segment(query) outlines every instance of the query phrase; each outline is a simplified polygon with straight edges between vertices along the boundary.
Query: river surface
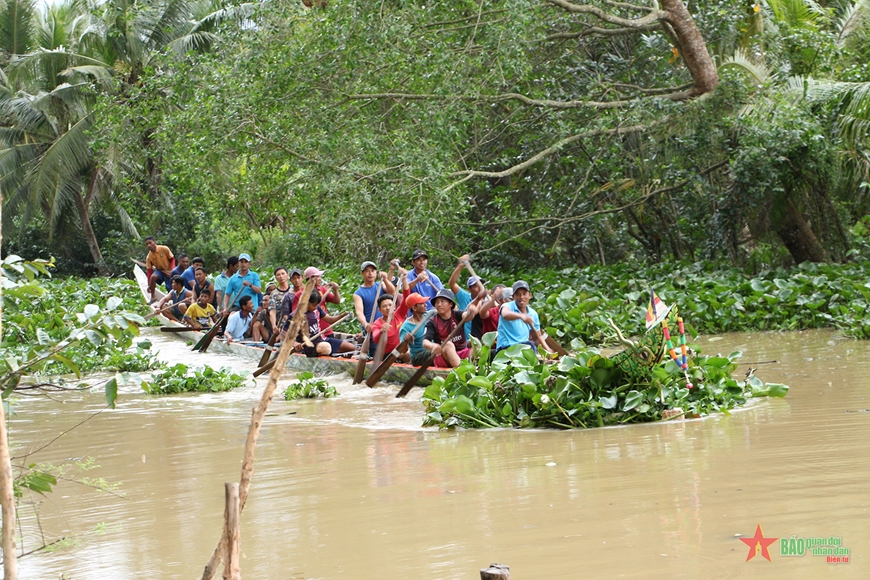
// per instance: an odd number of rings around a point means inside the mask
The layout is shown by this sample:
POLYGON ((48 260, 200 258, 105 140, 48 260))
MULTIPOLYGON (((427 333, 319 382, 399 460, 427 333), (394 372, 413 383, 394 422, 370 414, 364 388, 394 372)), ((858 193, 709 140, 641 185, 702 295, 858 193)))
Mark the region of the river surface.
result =
MULTIPOLYGON (((792 386, 787 399, 761 400, 735 413, 697 420, 562 432, 509 430, 439 431, 422 428, 421 388, 404 401, 393 398, 397 387, 357 388, 347 378, 332 380, 342 396, 327 400, 285 402, 276 396, 261 432, 250 496, 241 520, 242 576, 249 579, 478 579, 480 569, 497 562, 510 565, 512 579, 702 578, 865 578, 870 576, 870 467, 866 447, 870 434, 870 341, 843 340, 830 330, 805 332, 732 334, 700 338, 705 353, 743 351, 746 361, 780 361, 759 366, 759 378, 792 386), (778 540, 770 547, 771 563, 759 554, 748 561, 749 549, 738 537, 752 537, 760 523, 765 537, 839 537, 850 552, 849 564, 827 564, 825 556, 783 557, 778 540)), ((22 456, 105 407, 103 393, 69 393, 49 399, 20 399, 9 425, 16 462, 63 462, 91 456, 99 466, 86 474, 121 484, 118 496, 63 481, 39 507, 46 540, 64 537, 73 546, 29 556, 20 561, 21 579, 197 579, 218 541, 223 518, 224 482, 237 481, 250 416, 266 380, 230 393, 155 397, 125 388, 115 410, 105 410, 26 460, 22 456)), ((251 362, 225 355, 193 353, 177 338, 151 335, 164 360, 250 370, 251 362)), ((24 509, 25 550, 35 548, 36 523, 24 509)))

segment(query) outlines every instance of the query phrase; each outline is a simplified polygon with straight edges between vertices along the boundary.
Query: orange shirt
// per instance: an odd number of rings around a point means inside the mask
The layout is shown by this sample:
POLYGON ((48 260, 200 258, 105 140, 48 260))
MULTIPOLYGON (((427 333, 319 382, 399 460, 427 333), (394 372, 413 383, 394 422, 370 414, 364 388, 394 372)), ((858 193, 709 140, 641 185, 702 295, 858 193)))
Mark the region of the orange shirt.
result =
POLYGON ((146 266, 162 272, 168 276, 171 270, 171 262, 174 257, 171 251, 167 246, 157 245, 155 253, 150 251, 149 252, 146 259, 146 266))

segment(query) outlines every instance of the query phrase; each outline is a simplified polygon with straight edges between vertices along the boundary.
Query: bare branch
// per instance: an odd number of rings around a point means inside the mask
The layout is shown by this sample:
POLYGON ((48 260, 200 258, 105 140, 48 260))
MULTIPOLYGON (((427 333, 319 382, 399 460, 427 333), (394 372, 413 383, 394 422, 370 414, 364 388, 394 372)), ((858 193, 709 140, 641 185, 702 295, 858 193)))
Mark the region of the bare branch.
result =
POLYGON ((508 11, 505 9, 497 9, 493 10, 488 10, 466 17, 450 20, 434 22, 425 25, 424 28, 429 28, 446 25, 462 23, 473 19, 477 19, 483 16, 505 12, 508 11))
POLYGON ((617 82, 612 84, 612 86, 626 88, 640 92, 649 95, 675 94, 692 88, 693 83, 689 83, 676 87, 654 88, 645 88, 635 85, 617 82))
MULTIPOLYGON (((635 19, 628 19, 615 16, 608 13, 598 7, 584 4, 575 4, 566 0, 547 0, 547 1, 568 11, 574 13, 590 14, 602 21, 622 27, 633 28, 645 27, 664 18, 663 12, 654 8, 650 8, 648 15, 635 19)), ((644 10, 638 6, 634 6, 633 9, 644 10)))
POLYGON ((604 28, 587 25, 583 31, 577 32, 563 32, 550 34, 544 38, 547 40, 572 39, 590 35, 609 36, 617 36, 633 34, 661 29, 660 24, 653 24, 648 26, 636 27, 604 28))
POLYGON ((592 130, 561 139, 552 145, 524 161, 504 170, 496 172, 484 171, 467 171, 455 172, 450 176, 465 176, 462 180, 447 187, 447 190, 472 177, 497 178, 507 177, 531 166, 571 144, 579 140, 591 137, 613 135, 621 135, 646 131, 652 127, 670 121, 667 117, 646 125, 636 125, 606 129, 592 130))

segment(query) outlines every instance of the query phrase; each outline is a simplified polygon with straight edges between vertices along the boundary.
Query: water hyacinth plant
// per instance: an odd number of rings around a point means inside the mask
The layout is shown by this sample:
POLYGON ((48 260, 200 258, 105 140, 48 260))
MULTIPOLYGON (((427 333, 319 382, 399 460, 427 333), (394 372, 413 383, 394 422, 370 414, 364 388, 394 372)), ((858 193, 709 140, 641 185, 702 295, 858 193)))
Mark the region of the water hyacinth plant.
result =
POLYGON ((181 363, 152 373, 150 382, 142 382, 142 388, 146 393, 159 395, 189 392, 225 392, 242 386, 247 382, 249 373, 245 372, 241 374, 235 373, 229 368, 213 369, 207 366, 203 368, 191 368, 181 363))
POLYGON ((297 374, 297 380, 289 384, 285 390, 284 395, 285 400, 293 400, 301 398, 331 398, 339 395, 338 391, 324 379, 315 379, 313 373, 309 372, 301 372, 297 374))
POLYGON ((685 373, 672 361, 656 366, 649 382, 633 382, 610 359, 592 351, 583 351, 561 359, 558 363, 539 360, 534 350, 526 345, 515 345, 498 353, 490 363, 490 354, 495 332, 483 336, 483 345, 476 364, 466 361, 444 378, 436 378, 423 394, 423 403, 426 408, 425 426, 478 428, 483 427, 579 428, 653 421, 678 417, 696 418, 716 412, 726 412, 744 404, 751 398, 765 396, 784 397, 789 389, 785 385, 762 382, 752 374, 740 381, 732 377, 740 351, 726 357, 697 355, 689 361, 689 368, 685 373))

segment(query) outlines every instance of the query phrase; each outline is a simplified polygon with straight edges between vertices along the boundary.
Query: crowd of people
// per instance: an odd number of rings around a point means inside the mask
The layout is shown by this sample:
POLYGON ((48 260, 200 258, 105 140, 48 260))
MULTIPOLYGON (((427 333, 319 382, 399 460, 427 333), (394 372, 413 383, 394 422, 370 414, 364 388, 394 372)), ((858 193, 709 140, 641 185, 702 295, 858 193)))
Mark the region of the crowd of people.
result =
MULTIPOLYGON (((360 268, 361 284, 352 295, 353 311, 360 328, 357 338, 369 336, 369 355, 373 355, 379 343, 385 340, 385 352, 397 351, 401 362, 445 368, 456 367, 471 354, 470 337, 481 339, 487 332, 497 332, 495 352, 519 343, 551 352, 541 331, 538 314, 529 304, 533 294, 527 281, 518 280, 510 288, 500 283, 487 290, 485 281, 471 274, 462 288, 460 284, 463 270, 468 269, 469 256, 460 257, 445 286, 428 267, 429 254, 419 248, 411 256, 412 268, 405 270, 395 259, 384 272, 372 261, 363 262, 360 268)), ((313 265, 304 269, 278 267, 273 272, 273 279, 264 286, 259 274, 251 268, 252 257, 246 253, 227 258, 225 270, 210 281, 203 259, 182 254, 176 258, 168 247, 157 244, 152 236, 144 240, 149 252, 146 261, 151 302, 169 318, 201 331, 221 323, 220 335, 228 342, 250 340, 255 342, 284 341, 306 283, 313 278, 315 287, 303 307, 307 323, 305 331, 292 338, 295 350, 310 356, 339 356, 357 351, 356 341, 339 339, 330 328, 344 317, 329 312, 329 305, 340 305, 343 300, 337 283, 323 281, 324 272, 313 265), (157 285, 165 285, 167 292, 159 301, 154 297, 157 285)))

